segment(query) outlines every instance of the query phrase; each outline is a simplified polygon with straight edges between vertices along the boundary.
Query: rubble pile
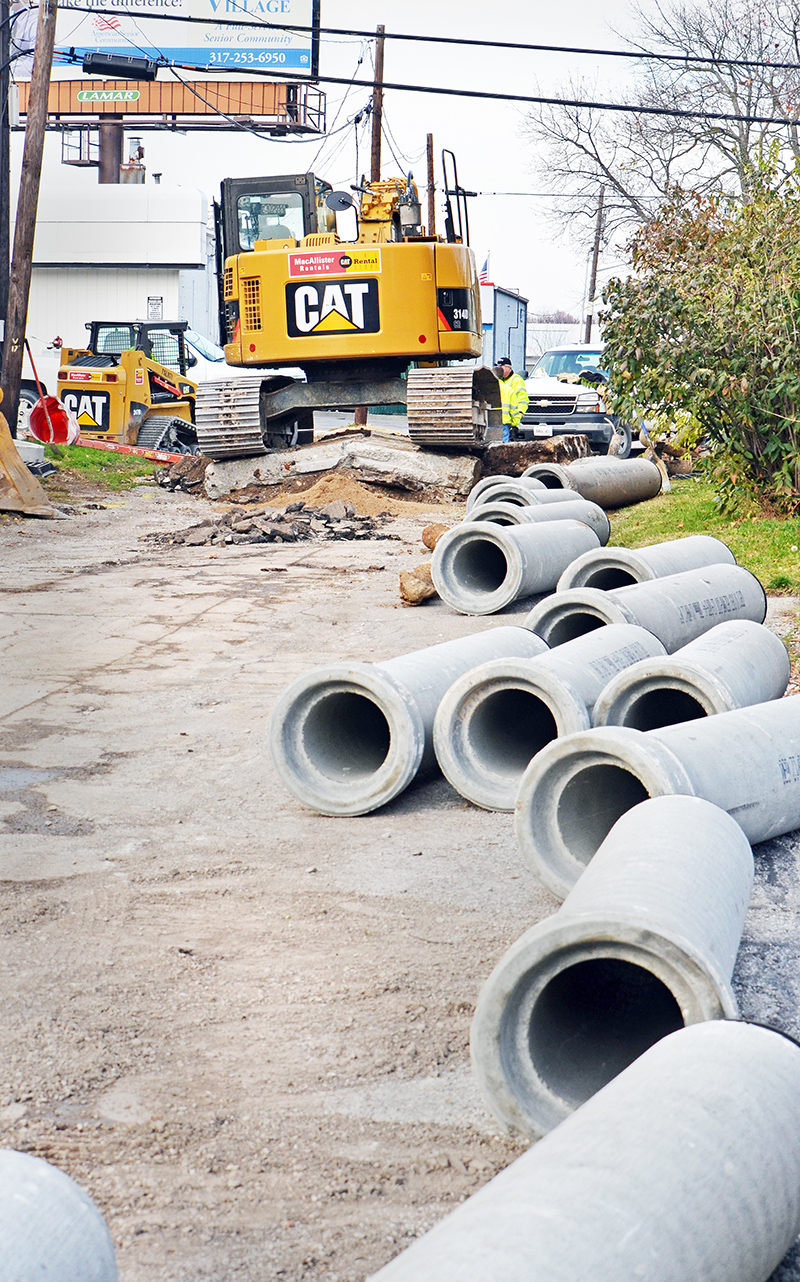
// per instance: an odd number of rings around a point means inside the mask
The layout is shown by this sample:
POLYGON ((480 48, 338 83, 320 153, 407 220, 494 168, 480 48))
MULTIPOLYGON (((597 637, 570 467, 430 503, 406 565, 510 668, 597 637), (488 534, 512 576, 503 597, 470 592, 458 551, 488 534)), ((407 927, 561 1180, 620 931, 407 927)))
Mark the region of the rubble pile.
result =
POLYGON ((320 508, 311 507, 300 501, 290 504, 283 510, 264 505, 251 509, 235 506, 221 516, 207 518, 183 531, 147 534, 144 539, 151 542, 191 546, 266 543, 289 543, 314 540, 394 539, 398 536, 380 533, 379 528, 389 516, 359 516, 352 504, 336 500, 320 508))

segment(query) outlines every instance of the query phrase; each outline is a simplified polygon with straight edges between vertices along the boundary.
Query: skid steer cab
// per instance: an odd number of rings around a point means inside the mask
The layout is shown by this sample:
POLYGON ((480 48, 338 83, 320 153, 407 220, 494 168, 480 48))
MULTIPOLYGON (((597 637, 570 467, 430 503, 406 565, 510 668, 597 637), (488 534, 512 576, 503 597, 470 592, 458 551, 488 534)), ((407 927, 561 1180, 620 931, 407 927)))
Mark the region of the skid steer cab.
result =
POLYGON ((83 437, 188 454, 197 453, 195 418, 196 385, 186 378, 187 358, 184 334, 189 322, 92 322, 86 323, 90 335, 87 348, 62 348, 62 362, 58 374, 58 398, 75 413, 83 437))

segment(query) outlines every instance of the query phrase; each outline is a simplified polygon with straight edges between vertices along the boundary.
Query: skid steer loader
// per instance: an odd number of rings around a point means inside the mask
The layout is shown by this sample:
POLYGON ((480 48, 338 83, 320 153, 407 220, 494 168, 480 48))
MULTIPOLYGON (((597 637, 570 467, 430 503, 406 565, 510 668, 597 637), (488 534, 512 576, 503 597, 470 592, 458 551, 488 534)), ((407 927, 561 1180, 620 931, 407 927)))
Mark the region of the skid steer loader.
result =
POLYGON ((194 425, 196 385, 186 377, 187 359, 184 334, 189 322, 93 321, 88 323, 89 341, 85 348, 62 348, 61 363, 57 378, 57 397, 75 414, 83 437, 188 454, 197 452, 197 439, 194 425))

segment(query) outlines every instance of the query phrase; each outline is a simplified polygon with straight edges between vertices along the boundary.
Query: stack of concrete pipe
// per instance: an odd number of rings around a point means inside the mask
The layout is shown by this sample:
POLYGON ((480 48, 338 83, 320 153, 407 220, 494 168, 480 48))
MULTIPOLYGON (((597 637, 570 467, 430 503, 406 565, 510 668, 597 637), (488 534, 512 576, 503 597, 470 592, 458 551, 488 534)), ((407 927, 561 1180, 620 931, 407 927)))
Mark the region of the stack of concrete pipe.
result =
POLYGON ((526 470, 521 479, 538 481, 551 490, 573 490, 606 509, 616 509, 655 497, 661 490, 662 478, 658 467, 648 460, 640 458, 619 459, 614 457, 593 457, 579 460, 567 465, 551 464, 536 464, 526 470))
POLYGON ((670 656, 653 633, 634 625, 614 624, 586 634, 532 658, 496 659, 469 671, 453 683, 440 704, 434 727, 435 749, 442 773, 462 796, 487 809, 513 811, 524 772, 535 757, 551 742, 597 725, 613 724, 648 730, 781 698, 791 677, 788 653, 780 639, 760 624, 746 619, 720 623, 670 656))

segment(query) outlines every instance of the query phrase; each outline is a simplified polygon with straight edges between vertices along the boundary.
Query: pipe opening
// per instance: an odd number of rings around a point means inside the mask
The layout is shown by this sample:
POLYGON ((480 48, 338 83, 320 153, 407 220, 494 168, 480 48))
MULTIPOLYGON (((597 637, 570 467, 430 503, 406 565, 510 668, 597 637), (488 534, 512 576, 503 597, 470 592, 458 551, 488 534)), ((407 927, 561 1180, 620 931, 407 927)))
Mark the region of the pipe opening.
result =
POLYGON ((617 820, 634 806, 647 799, 649 794, 640 780, 628 770, 613 764, 596 764, 577 771, 565 786, 558 801, 557 820, 561 837, 571 854, 583 863, 588 864, 617 820))
POLYGON ((331 779, 349 782, 368 777, 378 771, 387 757, 391 740, 390 728, 385 715, 378 705, 366 696, 350 692, 337 692, 320 698, 310 711, 303 724, 303 745, 308 756, 318 770, 331 779))
POLYGON ((471 747, 493 772, 510 776, 520 776, 535 755, 558 735, 558 729, 552 713, 543 700, 526 691, 514 688, 497 691, 482 700, 469 722, 469 736, 471 747))
POLYGON ((628 570, 615 566, 599 567, 582 580, 581 586, 594 588, 606 591, 635 584, 640 581, 628 570))
POLYGON ((561 481, 558 476, 550 473, 542 472, 537 475, 536 479, 542 482, 543 486, 547 489, 555 490, 568 488, 561 481))
POLYGON ((578 609, 574 609, 556 619, 548 627, 545 639, 550 647, 555 647, 606 625, 604 620, 591 612, 578 609))
POLYGON ((497 544, 489 540, 478 537, 464 542, 455 551, 451 564, 451 574, 453 579, 469 592, 492 593, 502 586, 506 578, 508 567, 505 553, 497 544))
POLYGON ((622 725, 640 730, 646 731, 705 717, 709 714, 707 710, 697 698, 682 690, 668 687, 664 687, 646 692, 631 702, 625 713, 622 725))
POLYGON ((503 526, 510 526, 518 524, 505 513, 496 513, 490 510, 490 514, 484 516, 476 512, 472 519, 476 521, 484 521, 503 526))
POLYGON ((669 988, 651 972, 634 963, 617 958, 599 957, 577 963, 562 971, 547 984, 532 1008, 528 1038, 530 1056, 536 1072, 553 1092, 572 1105, 581 1105, 659 1040, 685 1026, 679 1005, 669 988))

